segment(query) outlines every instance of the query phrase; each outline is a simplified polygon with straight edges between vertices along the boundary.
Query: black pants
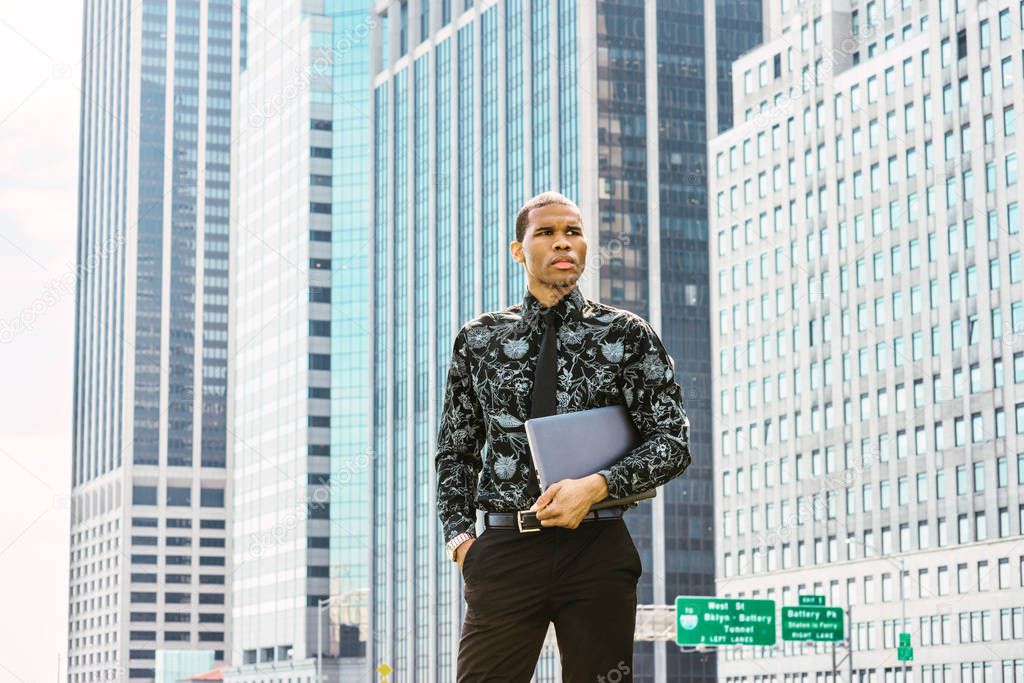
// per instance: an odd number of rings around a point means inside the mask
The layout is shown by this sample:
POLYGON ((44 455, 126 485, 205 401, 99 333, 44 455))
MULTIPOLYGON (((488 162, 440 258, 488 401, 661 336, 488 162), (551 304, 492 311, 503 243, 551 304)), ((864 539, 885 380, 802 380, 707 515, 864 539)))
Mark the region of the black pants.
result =
POLYGON ((575 530, 552 526, 535 533, 520 534, 514 530, 487 528, 473 544, 463 562, 464 592, 468 608, 462 630, 458 660, 458 683, 504 682, 527 683, 532 677, 550 621, 555 625, 564 681, 572 683, 631 683, 638 580, 642 571, 641 560, 623 519, 584 522, 575 530))

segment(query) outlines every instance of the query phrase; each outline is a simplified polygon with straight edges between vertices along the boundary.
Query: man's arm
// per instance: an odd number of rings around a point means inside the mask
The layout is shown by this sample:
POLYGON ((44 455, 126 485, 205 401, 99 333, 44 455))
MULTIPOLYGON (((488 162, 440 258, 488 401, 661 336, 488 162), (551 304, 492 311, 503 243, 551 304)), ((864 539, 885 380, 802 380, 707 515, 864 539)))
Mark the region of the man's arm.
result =
POLYGON ((680 475, 689 466, 691 459, 689 448, 689 422, 683 406, 681 388, 675 379, 672 362, 657 334, 646 321, 638 320, 638 325, 631 334, 634 353, 624 360, 623 370, 618 380, 632 420, 641 436, 642 442, 612 466, 600 472, 606 479, 609 497, 620 498, 657 487, 680 475))
POLYGON ((474 533, 476 517, 474 503, 478 474, 482 465, 481 452, 486 440, 486 428, 481 407, 473 390, 463 327, 456 337, 449 367, 435 455, 435 466, 437 474, 437 505, 445 542, 464 532, 474 533))

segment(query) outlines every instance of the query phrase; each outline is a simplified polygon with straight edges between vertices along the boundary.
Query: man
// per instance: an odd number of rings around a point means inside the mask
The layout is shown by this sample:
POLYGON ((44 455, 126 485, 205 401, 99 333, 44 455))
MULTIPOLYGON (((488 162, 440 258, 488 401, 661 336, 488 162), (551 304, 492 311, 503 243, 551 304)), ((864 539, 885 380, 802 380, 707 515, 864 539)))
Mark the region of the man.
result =
POLYGON ((551 191, 532 198, 518 211, 512 257, 526 268, 527 291, 521 304, 482 315, 464 325, 455 340, 448 376, 436 452, 438 510, 449 554, 463 573, 467 606, 458 659, 458 681, 530 681, 550 622, 555 625, 565 681, 632 680, 632 652, 641 561, 618 506, 589 513, 589 506, 609 496, 619 498, 659 486, 681 474, 690 463, 687 420, 671 360, 651 326, 636 314, 585 299, 576 285, 585 268, 587 248, 579 208, 565 196, 551 191), (529 453, 524 424, 529 417, 578 411, 616 404, 626 405, 643 442, 608 469, 582 478, 557 482, 541 493, 529 453), (542 528, 533 532, 521 532, 515 512, 534 510, 542 528), (483 534, 475 538, 476 508, 485 511, 483 534))

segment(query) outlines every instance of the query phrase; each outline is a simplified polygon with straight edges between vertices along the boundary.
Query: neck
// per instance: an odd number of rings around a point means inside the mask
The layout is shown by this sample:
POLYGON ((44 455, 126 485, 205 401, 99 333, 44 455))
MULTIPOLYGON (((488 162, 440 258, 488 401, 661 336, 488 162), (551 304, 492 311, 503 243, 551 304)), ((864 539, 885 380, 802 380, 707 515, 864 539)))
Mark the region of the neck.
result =
POLYGON ((564 285, 550 285, 537 281, 533 281, 528 284, 528 290, 544 307, 549 308, 555 305, 566 295, 576 287, 575 283, 564 285))

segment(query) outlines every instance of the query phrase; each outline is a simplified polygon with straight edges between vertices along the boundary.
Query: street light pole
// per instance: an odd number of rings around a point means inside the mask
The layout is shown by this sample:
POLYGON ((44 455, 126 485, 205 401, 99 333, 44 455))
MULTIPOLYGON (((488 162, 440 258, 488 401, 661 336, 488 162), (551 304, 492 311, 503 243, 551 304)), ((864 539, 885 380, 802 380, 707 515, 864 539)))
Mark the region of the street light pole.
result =
POLYGON ((848 683, 853 683, 853 673, 852 658, 853 646, 852 644, 853 634, 852 607, 848 594, 846 606, 846 616, 847 620, 846 631, 845 646, 847 651, 845 657, 837 661, 836 656, 836 645, 833 641, 833 676, 832 683, 837 683, 839 666, 845 661, 847 663, 848 677, 848 683))
POLYGON ((329 604, 330 598, 318 600, 317 611, 317 649, 316 672, 316 677, 317 683, 323 683, 322 674, 322 611, 325 604, 329 604))
POLYGON ((323 641, 323 612, 328 606, 337 605, 340 601, 346 611, 338 615, 338 619, 357 626, 360 633, 364 639, 368 630, 366 616, 368 593, 368 589, 362 588, 338 593, 317 601, 317 646, 316 669, 316 683, 323 683, 322 669, 323 641), (353 615, 353 606, 357 611, 353 615))
POLYGON ((317 609, 317 648, 316 671, 316 677, 317 683, 323 683, 322 670, 322 657, 323 651, 322 642, 323 620, 323 612, 336 598, 341 597, 336 595, 318 600, 317 609))
POLYGON ((851 605, 848 595, 847 606, 848 634, 847 646, 848 672, 848 683, 854 683, 853 674, 853 668, 852 657, 853 647, 852 643, 853 635, 852 604, 851 605))
MULTIPOLYGON (((900 631, 894 634, 897 641, 897 647, 899 644, 899 635, 905 628, 909 634, 909 629, 906 623, 906 601, 904 576, 905 570, 905 561, 903 557, 899 557, 900 569, 900 574, 899 579, 900 585, 901 607, 901 616, 900 631)), ((907 683, 906 661, 900 662, 903 679, 902 683, 907 683)))
MULTIPOLYGON (((904 576, 905 570, 905 558, 901 556, 898 559, 898 563, 891 558, 878 551, 875 547, 858 540, 853 536, 847 536, 847 544, 856 543, 866 550, 877 553, 880 558, 899 568, 899 577, 898 575, 901 605, 901 612, 900 629, 906 628, 906 600, 904 576)), ((903 675, 903 680, 899 683, 907 683, 906 676, 906 662, 901 662, 900 669, 903 675)), ((898 646, 899 630, 893 635, 897 640, 897 648, 898 646)), ((852 683, 852 664, 851 666, 851 683, 852 683)))

